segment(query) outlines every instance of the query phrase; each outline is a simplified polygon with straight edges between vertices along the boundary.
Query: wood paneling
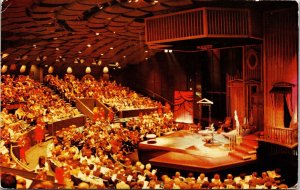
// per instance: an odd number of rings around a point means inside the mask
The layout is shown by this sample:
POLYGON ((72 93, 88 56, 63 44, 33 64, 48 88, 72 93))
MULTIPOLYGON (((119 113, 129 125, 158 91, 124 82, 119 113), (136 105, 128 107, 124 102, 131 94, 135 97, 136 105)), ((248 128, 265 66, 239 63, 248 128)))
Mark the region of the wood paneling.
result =
MULTIPOLYGON (((265 126, 270 127, 282 127, 283 119, 283 114, 279 115, 278 114, 283 112, 283 106, 279 106, 280 102, 276 99, 269 92, 275 82, 289 82, 297 85, 292 90, 292 94, 293 110, 297 110, 298 100, 298 66, 297 62, 298 58, 298 20, 297 9, 288 9, 285 10, 269 12, 264 15, 264 103, 265 101, 264 110, 265 115, 264 122, 265 126)), ((283 103, 283 96, 282 98, 281 97, 283 103)))

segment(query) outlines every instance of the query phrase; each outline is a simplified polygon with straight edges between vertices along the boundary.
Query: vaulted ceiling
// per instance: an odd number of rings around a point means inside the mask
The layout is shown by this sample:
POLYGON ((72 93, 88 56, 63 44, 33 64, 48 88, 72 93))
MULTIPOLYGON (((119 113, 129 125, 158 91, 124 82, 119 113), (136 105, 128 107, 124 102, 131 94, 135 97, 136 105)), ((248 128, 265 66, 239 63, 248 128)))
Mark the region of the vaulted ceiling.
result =
MULTIPOLYGON (((93 64, 102 65, 118 63, 122 67, 128 64, 135 64, 141 62, 155 53, 149 49, 145 43, 145 32, 144 19, 151 16, 169 13, 203 6, 242 7, 255 7, 254 1, 246 3, 243 1, 232 1, 229 3, 225 1, 201 0, 7 0, 2 3, 1 26, 1 45, 2 63, 9 64, 19 62, 23 64, 32 64, 53 65, 58 66, 64 64, 81 64, 88 65, 93 64)), ((275 6, 281 7, 280 2, 275 6)), ((263 6, 269 8, 269 4, 263 6)))

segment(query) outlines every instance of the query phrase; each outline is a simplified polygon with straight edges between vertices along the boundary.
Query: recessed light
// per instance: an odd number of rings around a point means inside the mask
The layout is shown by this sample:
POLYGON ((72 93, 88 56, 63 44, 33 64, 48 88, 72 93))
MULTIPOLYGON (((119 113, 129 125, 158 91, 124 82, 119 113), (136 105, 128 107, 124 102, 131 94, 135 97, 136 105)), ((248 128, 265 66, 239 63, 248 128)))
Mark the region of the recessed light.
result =
POLYGON ((35 48, 38 46, 35 44, 32 46, 35 48))
POLYGON ((59 38, 56 37, 52 39, 56 40, 59 38))
POLYGON ((123 57, 126 58, 125 54, 123 57))
POLYGON ((172 53, 172 50, 167 51, 170 53, 172 53))
POLYGON ((168 53, 168 49, 165 49, 164 52, 167 53, 168 53))
POLYGON ((59 51, 59 48, 56 48, 56 51, 59 51))
POLYGON ((113 33, 116 34, 115 30, 113 33))
POLYGON ((91 47, 91 44, 87 44, 87 47, 91 47))
POLYGON ((96 36, 99 36, 100 33, 96 33, 96 36))
POLYGON ((102 56, 105 54, 101 53, 101 57, 102 56))
POLYGON ((113 50, 113 47, 110 47, 111 50, 113 50))
POLYGON ((148 53, 147 49, 146 51, 145 49, 145 53, 148 53))
POLYGON ((83 52, 79 51, 77 52, 80 54, 83 52))

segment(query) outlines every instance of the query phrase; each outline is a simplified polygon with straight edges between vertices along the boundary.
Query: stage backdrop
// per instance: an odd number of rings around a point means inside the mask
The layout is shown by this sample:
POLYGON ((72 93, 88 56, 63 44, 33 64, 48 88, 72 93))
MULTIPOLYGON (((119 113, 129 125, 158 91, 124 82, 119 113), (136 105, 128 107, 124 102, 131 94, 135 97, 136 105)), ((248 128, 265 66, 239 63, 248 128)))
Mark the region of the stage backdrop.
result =
POLYGON ((175 91, 174 94, 174 118, 176 122, 189 123, 193 123, 193 92, 191 91, 175 91))

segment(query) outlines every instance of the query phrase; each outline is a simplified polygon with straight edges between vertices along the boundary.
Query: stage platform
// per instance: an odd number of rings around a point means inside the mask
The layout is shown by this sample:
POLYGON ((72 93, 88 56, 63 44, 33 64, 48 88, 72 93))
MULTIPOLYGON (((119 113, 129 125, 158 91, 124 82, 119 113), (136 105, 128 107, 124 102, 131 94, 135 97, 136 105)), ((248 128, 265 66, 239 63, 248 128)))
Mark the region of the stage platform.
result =
POLYGON ((207 137, 205 135, 185 130, 181 130, 156 139, 156 143, 150 144, 146 141, 140 143, 138 149, 139 159, 144 163, 150 162, 154 166, 173 169, 197 172, 212 172, 254 163, 256 160, 256 155, 251 155, 250 159, 245 160, 229 155, 230 150, 229 147, 229 140, 221 134, 214 134, 214 140, 212 144, 204 142, 203 139, 207 137))

